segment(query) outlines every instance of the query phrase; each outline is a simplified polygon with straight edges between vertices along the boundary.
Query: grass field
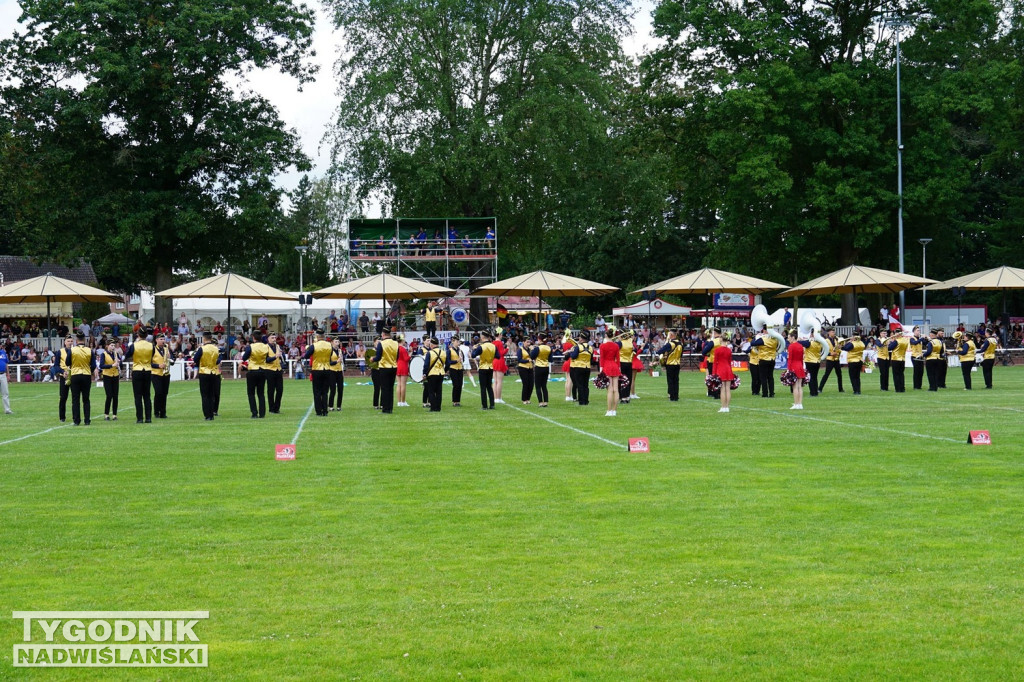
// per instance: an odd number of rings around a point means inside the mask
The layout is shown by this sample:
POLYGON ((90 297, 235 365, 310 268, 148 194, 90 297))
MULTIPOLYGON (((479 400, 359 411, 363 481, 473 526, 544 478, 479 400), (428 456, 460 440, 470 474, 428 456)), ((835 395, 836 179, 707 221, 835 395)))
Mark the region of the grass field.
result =
POLYGON ((642 377, 641 400, 605 419, 603 392, 595 391, 587 409, 562 401, 563 384, 553 383, 551 408, 521 407, 516 383, 506 383, 506 406, 483 413, 471 385, 459 411, 446 404, 439 416, 418 408, 419 387, 410 388, 412 406, 384 416, 370 408, 370 389, 349 377, 344 411, 305 422, 294 462, 274 462, 273 444, 291 442, 310 405, 309 382, 286 382, 283 413, 252 422, 241 382, 225 382, 220 419, 203 422, 196 383, 172 384, 168 420, 136 426, 127 385, 122 385, 122 421, 75 428, 56 420, 56 387, 12 384, 13 416, 0 419, 0 679, 462 680, 1019 679, 1024 675, 1024 447, 1024 369, 996 367, 996 389, 963 392, 958 371, 942 393, 879 394, 875 375, 865 375, 864 396, 828 392, 794 413, 784 386, 774 400, 752 399, 745 381, 726 416, 703 393, 702 375, 684 372, 681 403, 667 402, 663 379, 642 377), (210 651, 207 670, 13 668, 11 647, 21 641, 21 622, 9 618, 14 610, 209 610, 210 618, 195 629, 210 651), (630 436, 650 436, 651 454, 628 454, 624 443, 630 436), (990 429, 992 446, 965 445, 969 429, 990 429))

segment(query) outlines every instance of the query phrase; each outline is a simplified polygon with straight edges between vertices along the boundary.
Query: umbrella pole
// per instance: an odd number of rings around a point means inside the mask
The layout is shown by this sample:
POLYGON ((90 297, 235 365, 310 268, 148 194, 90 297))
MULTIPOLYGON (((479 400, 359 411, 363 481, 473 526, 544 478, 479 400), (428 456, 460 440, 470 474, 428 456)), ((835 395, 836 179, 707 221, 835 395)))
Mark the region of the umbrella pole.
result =
POLYGON ((50 304, 51 298, 47 296, 46 300, 47 308, 47 346, 48 350, 52 350, 52 340, 51 323, 51 319, 50 315, 51 311, 50 304))

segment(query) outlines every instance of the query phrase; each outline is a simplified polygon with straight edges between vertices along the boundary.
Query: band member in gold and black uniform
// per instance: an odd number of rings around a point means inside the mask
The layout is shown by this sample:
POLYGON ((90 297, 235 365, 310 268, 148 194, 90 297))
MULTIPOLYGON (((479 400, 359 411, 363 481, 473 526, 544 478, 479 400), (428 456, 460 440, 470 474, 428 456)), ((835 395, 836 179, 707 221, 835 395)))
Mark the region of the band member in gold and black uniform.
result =
POLYGON ((530 354, 534 367, 534 383, 540 407, 547 407, 549 398, 548 391, 548 383, 550 368, 550 358, 552 350, 549 336, 545 334, 540 337, 539 343, 530 349, 530 354))
MULTIPOLYGON (((752 395, 755 397, 759 396, 761 388, 759 367, 761 346, 748 345, 748 370, 752 395)), ((754 334, 748 336, 749 343, 752 344, 755 339, 754 334)))
POLYGON ((472 357, 478 358, 478 374, 480 381, 480 390, 482 409, 494 409, 493 376, 493 363, 496 351, 489 331, 480 331, 480 342, 472 349, 472 357))
POLYGON ((570 371, 578 405, 585 406, 589 404, 590 381, 592 354, 590 343, 590 330, 582 330, 569 353, 570 361, 570 371))
POLYGON ((759 372, 762 398, 775 398, 774 372, 776 358, 785 341, 779 341, 780 335, 776 332, 770 332, 766 329, 751 343, 752 347, 760 347, 759 372))
POLYGON ((392 413, 394 404, 394 391, 397 374, 398 343, 392 339, 389 329, 383 329, 380 340, 377 344, 374 360, 378 363, 381 394, 381 411, 386 414, 392 413))
POLYGON ((153 393, 153 413, 155 418, 167 418, 166 409, 170 383, 170 368, 174 363, 173 355, 163 333, 156 336, 152 363, 153 367, 152 377, 153 393))
POLYGON ((445 368, 452 383, 452 405, 455 407, 460 407, 462 390, 464 379, 464 368, 462 362, 460 350, 461 340, 457 334, 452 336, 445 357, 445 368))
POLYGON ((634 386, 632 381, 633 373, 633 368, 632 363, 634 355, 634 346, 632 338, 632 330, 624 330, 617 340, 620 342, 619 356, 620 372, 621 376, 625 377, 629 380, 629 389, 624 395, 620 394, 619 403, 629 404, 631 395, 634 393, 634 386))
POLYGON ((279 413, 283 394, 284 356, 283 350, 279 343, 280 339, 276 336, 271 336, 269 345, 270 353, 274 359, 265 365, 264 369, 266 376, 268 409, 269 413, 279 413))
POLYGON ((960 356, 961 366, 965 390, 972 390, 972 371, 975 365, 975 361, 976 347, 973 340, 962 332, 958 331, 953 334, 956 354, 960 356))
POLYGON ((66 407, 68 399, 70 395, 70 373, 71 351, 74 345, 74 336, 68 335, 64 340, 64 346, 58 352, 56 361, 59 369, 58 377, 59 383, 59 401, 58 412, 59 420, 62 424, 66 422, 66 407))
POLYGON ((804 364, 808 375, 809 381, 808 388, 810 396, 814 397, 818 395, 818 374, 820 370, 822 357, 826 350, 819 340, 823 338, 816 331, 810 340, 808 339, 804 355, 804 364))
POLYGON ((937 392, 939 387, 939 364, 945 362, 942 352, 942 344, 937 337, 936 330, 932 329, 929 332, 929 338, 922 346, 922 357, 925 362, 925 367, 928 383, 928 390, 932 392, 937 392))
POLYGON ((880 391, 887 392, 889 388, 890 358, 888 346, 889 342, 888 335, 888 329, 884 327, 879 330, 877 338, 874 340, 876 351, 876 362, 879 371, 880 391))
POLYGON ((818 386, 818 393, 822 393, 830 375, 835 371, 838 388, 838 392, 844 392, 840 360, 841 347, 842 345, 836 335, 835 328, 830 328, 827 332, 826 340, 829 342, 831 349, 825 359, 826 371, 818 386))
POLYGON ((897 393, 905 393, 905 368, 906 354, 909 348, 909 339, 906 337, 901 329, 897 329, 892 332, 892 337, 888 344, 890 367, 892 374, 894 390, 897 393))
POLYGON ((331 342, 332 346, 332 363, 330 367, 331 374, 328 391, 327 406, 329 411, 333 410, 340 411, 342 407, 344 387, 344 373, 345 361, 344 354, 339 337, 334 337, 331 342))
MULTIPOLYGON (((317 331, 314 335, 314 342, 307 347, 304 358, 310 361, 314 410, 317 416, 328 417, 328 406, 327 402, 329 386, 333 376, 330 370, 333 362, 333 349, 331 343, 324 339, 317 331)), ((378 342, 378 351, 381 346, 378 342)))
POLYGON ((912 335, 909 341, 911 356, 913 367, 913 390, 922 390, 923 379, 925 368, 925 362, 923 356, 923 350, 925 345, 929 344, 929 340, 923 337, 922 338, 920 326, 914 326, 912 335))
POLYGON ((218 403, 219 397, 220 351, 218 347, 213 341, 211 332, 203 332, 203 345, 197 349, 193 356, 193 363, 197 370, 202 409, 205 421, 213 421, 219 407, 218 403))
POLYGON ((97 349, 96 353, 104 388, 105 396, 104 420, 117 420, 118 402, 120 378, 120 362, 122 355, 120 350, 115 342, 110 341, 105 349, 97 349))
POLYGON ((276 358, 271 357, 270 349, 265 336, 259 337, 254 335, 252 340, 243 353, 242 360, 248 363, 246 382, 247 394, 252 418, 265 418, 266 412, 266 374, 264 368, 266 363, 276 358))
POLYGON ((424 379, 428 390, 428 400, 431 412, 440 412, 443 395, 443 381, 445 374, 445 352, 441 349, 437 338, 431 337, 424 339, 429 345, 425 355, 424 379))
POLYGON ((666 380, 669 400, 674 402, 679 400, 679 383, 680 363, 683 345, 677 338, 675 331, 669 331, 667 334, 667 341, 656 353, 662 357, 666 372, 666 380))
POLYGON ((85 343, 85 334, 80 332, 76 334, 77 344, 70 349, 69 371, 70 375, 70 390, 72 402, 72 418, 75 426, 81 425, 84 410, 84 423, 87 427, 91 423, 90 416, 91 412, 90 395, 93 376, 96 370, 95 356, 92 351, 85 343))
POLYGON ((530 404, 533 392, 534 384, 534 367, 532 359, 530 355, 531 341, 530 337, 525 337, 518 345, 518 373, 522 386, 521 400, 524 405, 530 404))
POLYGON ((995 360, 996 352, 998 348, 998 341, 992 329, 986 327, 985 336, 978 349, 983 354, 981 366, 986 389, 992 389, 993 385, 993 369, 995 360))
POLYGON ((854 395, 861 395, 861 373, 863 370, 863 353, 865 349, 865 345, 861 339, 860 334, 854 333, 853 337, 841 348, 847 353, 847 365, 851 387, 854 395))
POLYGON ((946 378, 948 370, 948 366, 947 353, 945 343, 944 331, 941 327, 936 330, 936 338, 940 344, 940 354, 941 362, 938 368, 938 386, 941 390, 946 388, 946 378))
POLYGON ((132 375, 132 381, 137 423, 152 423, 152 404, 151 399, 153 344, 146 339, 150 329, 140 328, 135 342, 128 347, 125 358, 133 362, 132 375))

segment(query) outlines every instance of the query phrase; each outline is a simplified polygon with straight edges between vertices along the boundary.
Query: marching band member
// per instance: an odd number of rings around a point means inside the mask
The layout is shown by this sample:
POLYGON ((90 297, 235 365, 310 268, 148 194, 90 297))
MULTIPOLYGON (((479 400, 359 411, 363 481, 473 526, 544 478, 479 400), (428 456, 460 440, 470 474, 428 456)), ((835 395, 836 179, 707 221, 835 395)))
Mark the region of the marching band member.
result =
POLYGON ((759 372, 762 398, 775 398, 774 369, 776 358, 784 342, 778 340, 783 337, 776 332, 764 328, 759 336, 750 346, 760 346, 759 357, 759 372))
POLYGON ((887 328, 881 328, 875 341, 877 357, 876 361, 879 371, 880 390, 886 393, 889 389, 890 359, 890 353, 888 347, 889 341, 888 337, 889 333, 887 328))
POLYGON ((425 356, 424 380, 428 389, 428 400, 431 412, 441 412, 443 381, 445 373, 445 354, 440 348, 437 338, 430 337, 425 339, 428 345, 428 349, 425 356))
POLYGON ((76 336, 77 342, 69 351, 70 358, 69 364, 70 384, 70 390, 72 401, 72 414, 73 424, 77 426, 81 425, 84 410, 84 423, 87 427, 91 422, 90 418, 91 410, 90 395, 93 375, 96 371, 95 356, 90 348, 85 344, 86 338, 84 332, 78 332, 76 336))
POLYGON ((961 359, 961 368, 965 390, 972 390, 972 379, 971 374, 975 364, 975 359, 976 347, 972 339, 968 338, 961 330, 953 333, 953 338, 955 342, 955 350, 961 359))
POLYGON ((667 342, 656 352, 662 357, 666 372, 666 380, 669 398, 670 401, 675 402, 679 400, 679 383, 680 363, 683 345, 678 340, 675 331, 667 331, 667 342))
POLYGON ((865 349, 865 345, 862 341, 859 333, 854 332, 853 336, 842 348, 847 354, 847 364, 850 382, 852 389, 854 395, 861 395, 861 373, 863 369, 863 354, 865 349))
MULTIPOLYGON (((715 327, 709 331, 710 336, 704 343, 702 347, 702 351, 706 364, 708 376, 714 374, 713 365, 713 352, 716 347, 721 344, 721 328, 715 327)), ((717 392, 709 387, 707 389, 707 395, 712 398, 720 398, 720 388, 717 392)))
POLYGON ((166 343, 166 336, 158 333, 155 340, 152 363, 153 368, 151 381, 154 389, 153 402, 153 413, 155 418, 167 418, 166 409, 170 383, 169 369, 174 363, 173 355, 166 343))
POLYGON ((590 332, 584 329, 580 333, 580 338, 575 342, 570 354, 570 372, 577 398, 577 404, 583 406, 589 405, 589 398, 592 351, 590 345, 590 332))
POLYGON ((906 354, 909 348, 909 340, 904 334, 902 327, 892 331, 892 338, 889 342, 887 347, 889 352, 890 365, 895 393, 905 393, 905 382, 906 354))
POLYGON ((532 397, 534 386, 534 367, 530 352, 531 341, 529 337, 525 337, 521 343, 517 345, 517 361, 518 372, 522 386, 521 400, 524 405, 529 405, 532 397))
POLYGON ((720 400, 720 413, 728 413, 731 400, 731 382, 736 378, 732 368, 732 357, 731 346, 728 344, 721 344, 713 349, 713 363, 715 374, 721 379, 720 400))
POLYGON ((495 354, 495 347, 491 340, 491 333, 485 330, 480 332, 480 343, 473 347, 472 356, 478 358, 478 375, 480 379, 480 390, 482 409, 494 409, 495 401, 493 389, 493 365, 495 354))
POLYGON ((274 360, 265 365, 264 369, 267 379, 268 403, 268 412, 273 413, 279 413, 283 394, 283 379, 284 353, 283 348, 280 344, 284 338, 277 336, 271 336, 269 347, 274 360))
POLYGON ((619 380, 622 375, 620 360, 620 352, 622 348, 622 343, 613 339, 613 335, 616 330, 614 326, 609 326, 605 341, 598 347, 600 368, 609 381, 607 389, 607 407, 606 416, 616 416, 617 405, 620 399, 619 380))
POLYGON ((790 329, 789 336, 789 344, 787 348, 787 370, 797 377, 792 389, 794 402, 790 409, 802 410, 803 386, 807 373, 804 364, 804 354, 805 348, 809 348, 812 342, 808 340, 798 342, 798 332, 790 329))
MULTIPOLYGON (((334 337, 331 342, 332 346, 332 363, 330 367, 330 378, 328 388, 328 394, 327 403, 328 411, 341 411, 343 399, 344 387, 344 371, 345 363, 344 352, 341 347, 340 338, 334 337)), ((264 370, 266 374, 266 365, 264 365, 264 370)))
POLYGON ((913 367, 913 373, 912 377, 914 390, 921 390, 925 368, 923 356, 923 349, 928 340, 922 337, 920 326, 914 326, 912 336, 909 340, 911 356, 913 367))
MULTIPOLYGON (((619 352, 620 374, 628 379, 629 391, 626 396, 619 395, 619 402, 628 404, 635 394, 634 385, 632 380, 633 374, 633 367, 632 362, 635 354, 635 350, 631 330, 624 330, 619 340, 620 346, 619 352)), ((615 326, 610 326, 609 329, 614 330, 615 326)))
POLYGON ((814 331, 811 339, 808 339, 805 346, 804 359, 804 363, 808 378, 809 389, 811 398, 818 396, 818 374, 820 370, 822 357, 827 351, 831 350, 826 339, 820 335, 817 331, 814 331))
POLYGON ((461 396, 464 380, 463 364, 460 350, 461 342, 460 337, 456 334, 451 337, 446 353, 445 362, 445 369, 448 373, 452 383, 452 405, 460 408, 461 396))
POLYGON ((946 378, 948 371, 948 365, 946 348, 945 343, 944 331, 941 327, 936 330, 936 338, 939 342, 940 356, 941 362, 938 367, 938 388, 942 389, 946 389, 946 378))
POLYGON ((929 329, 929 339, 922 346, 922 359, 924 360, 928 383, 928 391, 937 392, 939 387, 939 364, 944 361, 942 354, 942 344, 937 338, 936 329, 929 329))
POLYGON ((133 361, 132 380, 137 423, 152 423, 152 406, 151 397, 153 345, 147 338, 149 330, 145 328, 140 328, 137 335, 137 339, 128 347, 125 358, 133 361))
POLYGON ((835 372, 838 386, 838 392, 844 392, 843 386, 840 355, 842 349, 840 341, 836 335, 836 329, 830 328, 827 332, 826 340, 828 341, 830 348, 825 360, 826 371, 819 384, 817 389, 818 393, 822 393, 825 385, 833 371, 835 372))
POLYGON ((104 420, 117 420, 120 374, 120 363, 122 355, 119 347, 114 341, 110 341, 107 345, 105 350, 97 349, 97 359, 99 363, 105 394, 104 420))
MULTIPOLYGON (((328 406, 327 402, 329 386, 331 378, 330 370, 332 363, 333 350, 332 346, 319 331, 313 333, 314 342, 307 347, 304 358, 310 361, 314 410, 317 416, 327 417, 328 413, 328 406)), ((379 355, 380 342, 377 346, 379 355)))
POLYGON ((424 314, 425 328, 425 338, 433 337, 436 333, 436 322, 437 318, 436 303, 435 301, 429 301, 424 314))
POLYGON ((997 338, 991 328, 985 328, 985 338, 977 349, 983 354, 982 365, 983 376, 986 389, 992 389, 993 385, 993 370, 998 343, 997 338))
MULTIPOLYGON (((373 387, 373 406, 376 411, 380 409, 381 386, 380 377, 379 364, 371 359, 369 362, 371 383, 373 387)), ((375 344, 380 342, 381 338, 378 333, 375 342, 375 344)))
POLYGON ((550 371, 550 358, 552 350, 549 336, 545 334, 540 337, 539 343, 530 349, 530 356, 534 366, 534 383, 540 407, 547 407, 549 398, 547 385, 550 371))
POLYGON ((640 399, 637 390, 637 381, 644 368, 643 363, 640 358, 640 354, 650 341, 639 341, 633 345, 633 350, 631 364, 631 368, 629 388, 630 392, 630 399, 635 400, 640 399))
POLYGON ((264 365, 270 358, 270 347, 265 341, 265 337, 254 336, 243 352, 242 361, 249 363, 246 375, 246 388, 252 419, 265 418, 266 412, 266 376, 264 372, 264 365))
POLYGON ((502 329, 498 328, 492 342, 495 348, 495 356, 492 366, 494 374, 494 402, 498 404, 505 404, 502 398, 503 378, 508 371, 507 363, 505 359, 506 353, 506 349, 502 338, 502 329))
POLYGON ((394 405, 394 392, 397 369, 398 343, 391 338, 390 330, 386 328, 382 330, 381 339, 376 345, 376 350, 374 360, 379 364, 379 376, 381 393, 380 398, 381 411, 385 414, 392 414, 394 405))
POLYGON ((214 343, 211 332, 202 332, 203 345, 198 348, 193 356, 193 362, 198 372, 198 378, 202 409, 205 421, 213 421, 218 409, 217 390, 218 375, 220 371, 219 367, 220 353, 218 346, 214 343))
POLYGON ((70 372, 71 350, 74 344, 74 337, 71 335, 67 335, 64 340, 64 347, 58 351, 56 362, 58 367, 59 397, 58 416, 61 423, 66 423, 66 407, 68 399, 70 395, 70 372))
POLYGON ((750 376, 752 396, 756 397, 760 395, 761 388, 761 384, 759 366, 761 345, 756 346, 752 345, 755 339, 755 334, 751 333, 747 335, 750 342, 748 346, 748 371, 750 376))

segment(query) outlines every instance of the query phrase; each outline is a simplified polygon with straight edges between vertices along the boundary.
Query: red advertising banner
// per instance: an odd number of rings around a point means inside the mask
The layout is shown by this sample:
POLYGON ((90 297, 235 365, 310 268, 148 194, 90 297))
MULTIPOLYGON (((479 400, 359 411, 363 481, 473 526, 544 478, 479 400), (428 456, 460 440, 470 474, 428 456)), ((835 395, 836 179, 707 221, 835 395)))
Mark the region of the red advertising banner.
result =
POLYGON ((275 459, 278 461, 288 461, 296 459, 296 446, 293 444, 277 444, 275 450, 275 459))
POLYGON ((629 438, 628 451, 632 453, 649 453, 650 451, 649 439, 645 436, 640 438, 629 438))
POLYGON ((968 443, 974 445, 991 445, 991 438, 988 430, 973 430, 969 432, 968 443))

